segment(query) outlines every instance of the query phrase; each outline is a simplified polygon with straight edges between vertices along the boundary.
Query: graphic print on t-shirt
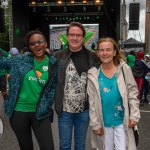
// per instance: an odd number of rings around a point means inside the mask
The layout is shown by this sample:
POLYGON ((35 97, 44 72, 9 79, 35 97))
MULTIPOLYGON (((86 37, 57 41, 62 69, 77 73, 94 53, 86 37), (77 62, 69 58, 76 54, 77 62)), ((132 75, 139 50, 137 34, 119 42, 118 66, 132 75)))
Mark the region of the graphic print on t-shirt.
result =
POLYGON ((85 102, 85 90, 87 74, 86 72, 82 72, 81 76, 79 76, 75 67, 72 61, 73 60, 71 60, 69 65, 67 66, 66 73, 65 85, 64 92, 64 99, 63 110, 69 112, 75 113, 83 111, 85 102))

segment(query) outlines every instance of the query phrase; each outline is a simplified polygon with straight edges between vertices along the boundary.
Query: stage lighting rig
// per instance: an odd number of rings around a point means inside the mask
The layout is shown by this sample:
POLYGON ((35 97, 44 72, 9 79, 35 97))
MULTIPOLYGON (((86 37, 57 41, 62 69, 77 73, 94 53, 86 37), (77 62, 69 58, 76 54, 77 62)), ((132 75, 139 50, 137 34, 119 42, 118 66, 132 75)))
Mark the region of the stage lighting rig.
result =
POLYGON ((41 6, 60 6, 58 5, 65 6, 72 6, 77 5, 75 6, 80 5, 84 5, 82 6, 87 5, 87 6, 90 5, 103 5, 103 0, 83 0, 79 2, 78 0, 78 2, 74 0, 67 1, 63 0, 58 0, 54 2, 46 0, 31 0, 29 4, 30 7, 41 6))

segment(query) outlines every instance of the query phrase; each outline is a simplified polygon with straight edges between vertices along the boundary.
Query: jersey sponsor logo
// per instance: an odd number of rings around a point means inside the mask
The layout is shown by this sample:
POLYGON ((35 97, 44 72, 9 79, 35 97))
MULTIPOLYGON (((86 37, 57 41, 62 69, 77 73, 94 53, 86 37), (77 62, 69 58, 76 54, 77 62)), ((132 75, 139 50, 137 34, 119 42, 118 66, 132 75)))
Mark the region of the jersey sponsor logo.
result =
MULTIPOLYGON (((29 76, 29 78, 28 79, 32 81, 36 81, 37 83, 37 78, 35 77, 29 76)), ((46 81, 39 78, 39 82, 42 84, 45 84, 46 82, 46 81)))
POLYGON ((36 74, 38 78, 40 78, 42 74, 40 71, 36 70, 36 74))

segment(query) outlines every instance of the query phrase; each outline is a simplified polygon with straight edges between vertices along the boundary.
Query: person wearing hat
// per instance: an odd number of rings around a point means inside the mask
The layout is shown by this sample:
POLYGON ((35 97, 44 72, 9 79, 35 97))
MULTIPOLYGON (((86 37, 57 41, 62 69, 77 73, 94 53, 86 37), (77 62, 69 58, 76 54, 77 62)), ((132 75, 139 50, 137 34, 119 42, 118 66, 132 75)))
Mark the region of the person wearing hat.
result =
MULTIPOLYGON (((149 90, 149 86, 150 76, 150 72, 147 72, 145 76, 143 86, 141 92, 141 96, 140 96, 142 99, 143 103, 149 103, 149 99, 148 101, 147 97, 149 90)), ((148 53, 146 53, 145 56, 145 62, 148 67, 149 69, 150 67, 150 54, 148 53)))
POLYGON ((15 56, 19 54, 19 52, 17 48, 15 47, 11 48, 11 49, 9 53, 11 56, 15 56))
POLYGON ((148 53, 146 53, 145 56, 145 61, 148 67, 150 68, 150 54, 148 53))
POLYGON ((135 55, 135 51, 133 50, 131 50, 127 57, 127 64, 131 67, 135 66, 134 65, 134 63, 136 56, 135 55))
POLYGON ((134 63, 135 66, 138 67, 143 70, 143 72, 142 76, 136 77, 135 78, 138 88, 138 93, 139 91, 138 96, 139 100, 140 98, 140 104, 142 107, 144 103, 142 97, 142 89, 144 84, 144 80, 147 72, 149 72, 150 70, 146 64, 145 60, 144 59, 144 52, 143 51, 139 51, 137 54, 136 59, 134 63))

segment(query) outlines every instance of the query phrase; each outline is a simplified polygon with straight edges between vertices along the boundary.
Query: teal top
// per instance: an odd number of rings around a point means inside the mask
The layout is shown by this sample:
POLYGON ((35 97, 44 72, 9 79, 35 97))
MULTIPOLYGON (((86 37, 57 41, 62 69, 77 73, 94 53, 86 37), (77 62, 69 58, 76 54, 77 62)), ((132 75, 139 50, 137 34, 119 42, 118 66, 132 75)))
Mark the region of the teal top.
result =
POLYGON ((124 109, 122 101, 122 98, 119 91, 117 83, 117 74, 113 74, 115 75, 111 78, 108 78, 104 75, 102 71, 100 70, 99 76, 98 79, 101 98, 102 108, 103 118, 105 127, 110 127, 117 126, 123 123, 124 115, 124 109))

